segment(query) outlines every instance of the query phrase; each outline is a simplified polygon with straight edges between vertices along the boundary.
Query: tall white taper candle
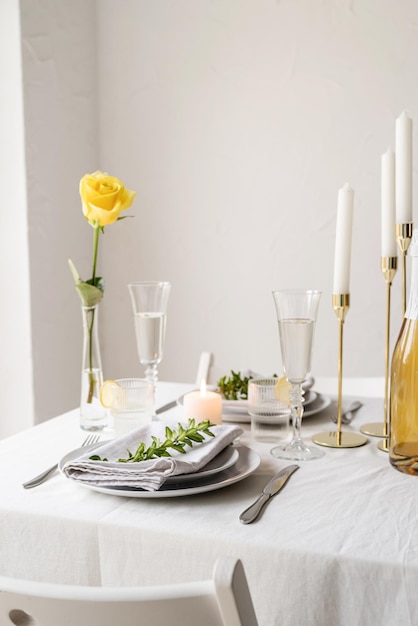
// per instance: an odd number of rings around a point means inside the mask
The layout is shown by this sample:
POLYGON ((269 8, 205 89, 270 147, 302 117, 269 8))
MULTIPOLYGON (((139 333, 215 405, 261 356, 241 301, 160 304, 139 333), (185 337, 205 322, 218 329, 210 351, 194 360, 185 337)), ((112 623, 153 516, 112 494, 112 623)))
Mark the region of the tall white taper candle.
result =
POLYGON ((334 272, 333 291, 334 294, 348 294, 350 283, 350 270, 351 250, 354 191, 347 182, 338 192, 337 224, 336 229, 335 256, 334 272))

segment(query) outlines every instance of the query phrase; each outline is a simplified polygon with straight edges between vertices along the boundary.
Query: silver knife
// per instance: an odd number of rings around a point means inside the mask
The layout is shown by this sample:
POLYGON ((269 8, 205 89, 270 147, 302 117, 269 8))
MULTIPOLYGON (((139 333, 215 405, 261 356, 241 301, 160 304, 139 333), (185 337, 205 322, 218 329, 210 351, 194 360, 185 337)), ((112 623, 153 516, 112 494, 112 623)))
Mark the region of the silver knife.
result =
POLYGON ((256 520, 264 505, 269 501, 271 497, 278 493, 282 489, 293 472, 294 472, 300 467, 296 464, 287 466, 271 479, 269 481, 256 501, 252 505, 242 512, 239 519, 244 524, 248 524, 256 520))
POLYGON ((177 400, 174 400, 156 409, 155 414, 158 415, 164 412, 177 406, 177 400))

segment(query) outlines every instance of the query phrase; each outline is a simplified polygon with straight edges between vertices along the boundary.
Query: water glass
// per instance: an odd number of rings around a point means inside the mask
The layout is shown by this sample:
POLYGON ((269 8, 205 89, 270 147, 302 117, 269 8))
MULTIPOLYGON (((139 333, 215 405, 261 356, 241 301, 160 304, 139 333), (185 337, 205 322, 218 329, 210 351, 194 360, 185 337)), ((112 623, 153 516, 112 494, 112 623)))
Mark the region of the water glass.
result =
POLYGON ((251 431, 252 437, 256 440, 266 442, 275 442, 286 441, 289 436, 289 424, 290 410, 288 404, 279 400, 276 394, 276 388, 277 378, 269 378, 251 379, 248 385, 248 411, 251 417, 251 431))
POLYGON ((145 379, 134 378, 116 379, 115 382, 119 387, 115 386, 114 397, 110 409, 110 413, 113 419, 113 425, 115 437, 120 436, 152 420, 154 409, 154 386, 152 382, 145 379))

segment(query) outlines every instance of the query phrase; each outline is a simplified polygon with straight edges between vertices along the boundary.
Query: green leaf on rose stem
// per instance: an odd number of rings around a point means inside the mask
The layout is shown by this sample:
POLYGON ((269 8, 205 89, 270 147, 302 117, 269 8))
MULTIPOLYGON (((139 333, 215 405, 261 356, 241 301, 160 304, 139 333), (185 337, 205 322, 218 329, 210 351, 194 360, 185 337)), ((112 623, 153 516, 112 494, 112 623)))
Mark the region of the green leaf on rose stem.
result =
POLYGON ((75 286, 78 293, 82 302, 85 307, 92 307, 99 303, 102 299, 104 294, 102 290, 87 283, 82 282, 75 286))
POLYGON ((75 285, 76 285, 81 282, 82 282, 82 280, 74 264, 70 258, 68 258, 68 262, 70 270, 73 276, 73 278, 75 285))
POLYGON ((101 286, 96 286, 82 280, 74 264, 71 259, 68 259, 69 266, 74 280, 76 289, 84 306, 89 307, 95 306, 97 304, 102 300, 103 296, 102 282, 101 278, 96 279, 96 284, 101 286))
POLYGON ((87 279, 89 280, 85 281, 85 284, 91 285, 98 288, 99 289, 103 292, 104 292, 104 281, 102 277, 95 277, 94 281, 93 283, 93 279, 87 279))

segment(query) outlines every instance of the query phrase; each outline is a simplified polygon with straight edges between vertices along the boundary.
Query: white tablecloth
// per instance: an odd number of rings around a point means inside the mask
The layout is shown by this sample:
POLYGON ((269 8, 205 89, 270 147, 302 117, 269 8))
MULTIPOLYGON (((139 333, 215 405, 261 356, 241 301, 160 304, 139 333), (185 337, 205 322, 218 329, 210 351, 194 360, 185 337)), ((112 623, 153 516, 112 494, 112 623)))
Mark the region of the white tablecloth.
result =
MULTIPOLYGON (((225 554, 241 558, 244 564, 261 626, 299 626, 303 624, 323 626, 393 626, 418 624, 418 539, 417 526, 418 478, 401 474, 389 466, 387 454, 378 450, 375 438, 363 447, 352 449, 325 449, 325 458, 303 463, 284 489, 268 506, 258 522, 245 526, 239 522, 239 513, 254 500, 269 477, 289 463, 270 455, 271 444, 253 442, 247 426, 241 442, 261 453, 262 461, 257 471, 242 482, 217 491, 185 497, 151 500, 111 496, 90 491, 57 474, 43 485, 31 490, 23 490, 21 483, 57 460, 69 450, 79 447, 84 435, 78 426, 78 411, 73 411, 0 442, 0 574, 71 583, 114 585, 152 584, 209 577, 216 557, 225 554)), ((348 429, 357 430, 363 422, 382 421, 383 399, 364 397, 364 406, 348 429)), ((335 405, 319 416, 305 418, 302 429, 305 440, 317 432, 335 428, 328 419, 335 405)), ((159 386, 159 405, 191 387, 166 383, 159 386)), ((181 417, 180 407, 170 413, 181 417)))

